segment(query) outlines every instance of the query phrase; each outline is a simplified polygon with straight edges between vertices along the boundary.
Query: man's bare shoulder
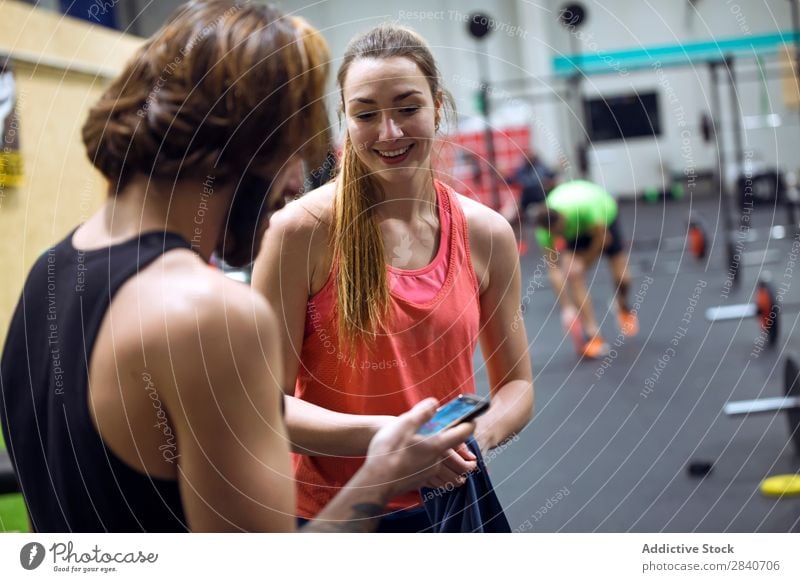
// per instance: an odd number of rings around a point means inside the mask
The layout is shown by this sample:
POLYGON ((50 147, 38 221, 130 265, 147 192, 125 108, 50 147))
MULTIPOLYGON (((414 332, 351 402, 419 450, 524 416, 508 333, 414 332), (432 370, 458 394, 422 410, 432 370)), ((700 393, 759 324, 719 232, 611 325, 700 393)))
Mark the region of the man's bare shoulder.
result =
POLYGON ((225 344, 238 345, 253 341, 277 341, 276 317, 266 300, 248 286, 224 276, 220 271, 209 266, 189 251, 176 251, 166 254, 145 269, 121 289, 114 303, 120 302, 118 311, 124 319, 136 319, 127 326, 114 326, 123 330, 130 329, 130 333, 148 353, 177 354, 190 354, 198 351, 214 353, 208 348, 225 344))

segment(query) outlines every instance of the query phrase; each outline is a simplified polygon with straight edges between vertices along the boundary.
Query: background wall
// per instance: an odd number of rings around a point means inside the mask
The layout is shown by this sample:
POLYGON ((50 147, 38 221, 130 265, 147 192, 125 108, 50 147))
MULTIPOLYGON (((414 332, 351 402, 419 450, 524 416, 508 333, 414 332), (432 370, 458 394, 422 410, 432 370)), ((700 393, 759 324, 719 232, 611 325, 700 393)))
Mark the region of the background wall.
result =
POLYGON ((11 61, 17 83, 20 138, 25 177, 22 187, 0 191, 0 261, 3 283, 0 287, 0 329, 7 329, 27 272, 34 260, 51 244, 88 217, 105 197, 105 182, 93 169, 85 155, 80 136, 81 127, 87 111, 108 82, 106 76, 117 73, 142 40, 34 8, 26 4, 3 1, 0 22, 0 54, 13 54, 20 58, 11 61), (83 72, 70 72, 69 68, 80 68, 83 72), (42 64, 52 61, 51 67, 42 64))
MULTIPOLYGON (((480 128, 476 97, 480 81, 479 52, 487 53, 492 86, 493 126, 529 125, 532 144, 552 165, 560 165, 567 175, 575 175, 575 143, 585 138, 580 102, 566 102, 561 95, 564 82, 553 78, 552 58, 572 53, 601 54, 616 50, 772 33, 790 28, 790 6, 786 1, 701 0, 652 3, 635 0, 586 0, 588 15, 585 25, 572 33, 557 23, 563 0, 471 0, 407 0, 401 6, 373 0, 282 0, 282 9, 304 16, 322 31, 332 48, 334 72, 351 37, 382 21, 394 21, 415 27, 433 46, 447 85, 456 98, 462 128, 480 128), (465 18, 473 11, 483 11, 493 18, 492 33, 480 44, 467 35, 465 18)), ((88 215, 102 199, 103 182, 88 168, 78 134, 86 110, 106 81, 91 74, 67 73, 56 68, 16 64, 27 181, 18 191, 5 191, 0 204, 0 255, 8 282, 0 292, 0 328, 5 326, 26 269, 44 247, 88 215)), ((707 67, 615 72, 585 78, 581 87, 587 96, 612 96, 638 91, 657 91, 660 97, 663 136, 597 144, 590 152, 590 176, 620 197, 661 185, 667 175, 716 169, 714 149, 699 138, 699 114, 708 110, 711 88, 707 67), (685 118, 689 143, 678 122, 685 118)), ((39 10, 34 13, 28 5, 5 1, 0 26, 0 49, 54 57, 114 73, 140 40, 39 10)), ((797 144, 800 115, 784 106, 781 79, 757 80, 755 59, 740 59, 735 68, 741 78, 739 97, 743 114, 753 127, 745 132, 746 146, 755 160, 794 171, 800 166, 800 149, 797 144), (778 113, 782 125, 773 128, 759 122, 760 113, 778 113)), ((151 35, 177 6, 180 0, 121 0, 115 4, 120 29, 151 35)), ((733 156, 726 85, 719 86, 723 98, 722 139, 729 161, 733 156)), ((331 78, 328 97, 334 125, 338 96, 331 78)), ((57 2, 37 2, 43 7, 56 8, 57 2)))
MULTIPOLYGON (((682 141, 677 115, 685 115, 691 134, 689 162, 701 170, 715 165, 713 149, 699 139, 699 113, 709 110, 711 84, 707 67, 663 68, 663 76, 652 70, 588 77, 583 84, 587 95, 616 95, 637 91, 659 91, 664 135, 658 140, 640 139, 596 146, 592 161, 592 177, 620 193, 637 191, 658 181, 661 165, 680 173, 688 163, 681 151, 682 141), (673 94, 678 103, 669 104, 669 94, 673 94)), ((790 2, 710 0, 660 2, 656 3, 625 0, 587 1, 589 15, 575 40, 580 53, 601 54, 621 49, 635 49, 667 44, 685 43, 774 33, 791 29, 790 2)), ((746 146, 753 151, 753 157, 774 165, 796 170, 800 162, 800 154, 796 146, 800 121, 797 111, 787 110, 781 97, 781 79, 767 80, 769 112, 779 113, 784 124, 778 128, 751 129, 745 133, 746 146)), ((760 82, 741 80, 739 87, 739 99, 744 117, 755 116, 761 112, 762 86, 760 82)), ((564 27, 549 27, 553 53, 558 55, 570 53, 570 34, 564 27)), ((724 145, 730 160, 733 150, 729 128, 732 118, 730 110, 725 106, 722 119, 724 145)), ((756 60, 751 58, 738 60, 735 69, 740 77, 756 72, 756 60)), ((728 101, 728 87, 721 84, 720 89, 724 107, 728 101)), ((552 8, 563 2, 549 2, 552 8)), ((775 63, 778 59, 767 59, 767 64, 775 63)))
MULTIPOLYGON (((415 27, 432 45, 447 83, 456 98, 463 128, 479 127, 475 97, 480 80, 477 51, 487 52, 490 65, 489 79, 494 85, 492 123, 497 126, 525 123, 531 127, 533 144, 552 164, 560 164, 569 176, 575 169, 575 141, 585 139, 579 101, 566 102, 559 96, 564 83, 552 79, 552 58, 574 52, 600 55, 616 50, 755 35, 790 30, 790 2, 762 0, 674 0, 667 2, 642 2, 638 0, 584 0, 588 14, 585 25, 572 33, 556 22, 565 0, 470 0, 407 0, 400 4, 370 0, 284 0, 276 2, 287 11, 302 15, 323 31, 333 50, 335 71, 350 37, 378 23, 389 20, 415 27), (479 44, 468 36, 464 19, 471 11, 484 11, 495 20, 489 39, 479 44)), ((657 90, 660 96, 663 134, 660 139, 636 139, 623 142, 599 144, 590 152, 590 177, 622 197, 662 184, 664 175, 684 173, 688 165, 699 173, 716 167, 714 149, 700 140, 698 128, 700 113, 709 109, 710 85, 706 66, 613 74, 587 77, 582 85, 586 95, 617 95, 638 91, 657 90), (687 149, 677 120, 684 115, 691 133, 687 149), (668 91, 674 102, 668 104, 668 91)), ((800 121, 798 114, 783 107, 780 79, 768 80, 768 112, 780 115, 782 126, 748 129, 745 138, 754 159, 794 170, 800 165, 800 152, 794 145, 800 121)), ((157 29, 180 0, 120 0, 116 6, 120 28, 147 36, 157 29)), ((762 85, 757 81, 742 81, 739 96, 744 116, 754 117, 764 109, 762 85)), ((742 76, 755 73, 755 59, 738 62, 736 71, 742 76)), ((330 110, 336 112, 336 94, 331 83, 330 110)), ((733 152, 729 133, 722 138, 729 155, 733 152)), ((728 127, 732 115, 725 109, 722 123, 728 127)), ((723 101, 727 103, 727 87, 722 85, 723 101)))

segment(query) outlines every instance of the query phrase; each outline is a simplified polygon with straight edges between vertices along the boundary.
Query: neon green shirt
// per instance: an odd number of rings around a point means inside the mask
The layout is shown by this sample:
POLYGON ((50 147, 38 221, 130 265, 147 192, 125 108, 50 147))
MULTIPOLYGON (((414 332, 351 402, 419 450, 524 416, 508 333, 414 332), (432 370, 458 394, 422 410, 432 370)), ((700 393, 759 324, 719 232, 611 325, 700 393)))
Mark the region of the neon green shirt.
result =
MULTIPOLYGON (((574 180, 560 185, 551 191, 545 201, 548 207, 558 212, 565 218, 564 237, 567 241, 573 241, 596 226, 600 225, 607 226, 611 224, 618 214, 618 207, 616 202, 610 194, 600 186, 590 182, 581 180, 574 180)), ((535 234, 537 241, 541 248, 554 248, 553 236, 546 228, 536 228, 535 234)))

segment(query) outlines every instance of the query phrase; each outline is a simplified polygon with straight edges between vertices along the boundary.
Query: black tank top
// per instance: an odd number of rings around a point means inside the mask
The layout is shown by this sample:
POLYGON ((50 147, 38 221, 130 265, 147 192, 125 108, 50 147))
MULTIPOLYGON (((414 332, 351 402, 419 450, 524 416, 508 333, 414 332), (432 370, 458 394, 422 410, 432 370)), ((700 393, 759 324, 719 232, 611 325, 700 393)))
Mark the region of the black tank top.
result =
POLYGON ((174 233, 151 232, 114 246, 90 251, 76 251, 71 242, 73 233, 39 257, 28 276, 8 332, 0 368, 0 388, 3 434, 36 532, 164 532, 187 531, 177 481, 154 478, 130 467, 105 446, 91 419, 87 399, 89 363, 103 317, 117 291, 131 277, 167 251, 191 246, 182 238, 174 233))

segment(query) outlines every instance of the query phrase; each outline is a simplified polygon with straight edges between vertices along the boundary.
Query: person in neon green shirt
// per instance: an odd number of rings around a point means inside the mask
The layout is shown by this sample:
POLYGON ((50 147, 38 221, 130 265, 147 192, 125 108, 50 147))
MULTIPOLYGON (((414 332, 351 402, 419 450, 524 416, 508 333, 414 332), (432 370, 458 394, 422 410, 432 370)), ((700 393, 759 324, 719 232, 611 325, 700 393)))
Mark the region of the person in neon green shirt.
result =
POLYGON ((629 309, 627 298, 630 285, 630 278, 626 268, 628 258, 624 248, 618 221, 618 206, 613 197, 599 185, 583 180, 576 180, 561 184, 550 192, 536 216, 536 239, 545 254, 550 281, 562 307, 562 320, 573 336, 578 353, 585 357, 598 358, 608 354, 609 347, 600 334, 591 299, 585 280, 585 271, 603 254, 607 257, 615 285, 620 329, 627 336, 637 335, 639 326, 636 313, 629 309))

